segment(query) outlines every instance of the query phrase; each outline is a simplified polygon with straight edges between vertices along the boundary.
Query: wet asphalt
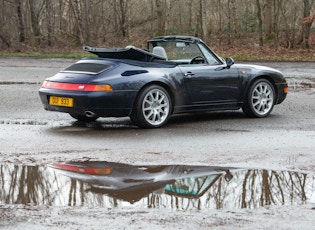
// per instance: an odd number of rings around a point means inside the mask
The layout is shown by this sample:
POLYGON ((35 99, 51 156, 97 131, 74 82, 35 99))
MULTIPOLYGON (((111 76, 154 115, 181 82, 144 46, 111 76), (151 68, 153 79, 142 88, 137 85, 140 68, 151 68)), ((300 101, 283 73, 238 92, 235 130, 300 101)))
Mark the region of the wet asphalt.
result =
MULTIPOLYGON (((246 164, 246 160, 253 161, 256 157, 268 156, 262 160, 266 161, 272 156, 278 156, 274 162, 280 162, 284 153, 303 154, 313 154, 315 147, 315 93, 314 86, 315 76, 315 63, 282 62, 278 63, 253 63, 265 65, 279 69, 285 74, 290 86, 290 92, 286 100, 281 104, 275 107, 270 117, 263 119, 252 119, 245 117, 241 111, 202 113, 193 115, 189 114, 172 117, 167 125, 161 129, 149 130, 141 130, 134 126, 128 118, 103 118, 91 123, 77 123, 67 114, 44 111, 38 96, 38 90, 45 78, 51 76, 77 60, 71 59, 8 58, 0 57, 0 93, 1 97, 0 112, 0 135, 1 151, 0 162, 11 161, 49 162, 53 160, 68 160, 80 158, 98 159, 122 162, 155 163, 159 164, 172 163, 187 163, 246 164)), ((288 156, 284 161, 289 164, 295 158, 288 156)))

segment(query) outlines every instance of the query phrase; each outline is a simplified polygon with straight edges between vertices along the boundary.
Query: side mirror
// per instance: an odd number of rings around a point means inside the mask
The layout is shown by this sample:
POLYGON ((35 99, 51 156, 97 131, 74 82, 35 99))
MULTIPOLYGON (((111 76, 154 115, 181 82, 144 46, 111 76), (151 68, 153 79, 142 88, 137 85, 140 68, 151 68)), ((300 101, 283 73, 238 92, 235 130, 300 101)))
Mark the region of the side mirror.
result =
POLYGON ((232 57, 228 57, 227 59, 226 57, 226 62, 228 70, 234 63, 234 61, 232 57))

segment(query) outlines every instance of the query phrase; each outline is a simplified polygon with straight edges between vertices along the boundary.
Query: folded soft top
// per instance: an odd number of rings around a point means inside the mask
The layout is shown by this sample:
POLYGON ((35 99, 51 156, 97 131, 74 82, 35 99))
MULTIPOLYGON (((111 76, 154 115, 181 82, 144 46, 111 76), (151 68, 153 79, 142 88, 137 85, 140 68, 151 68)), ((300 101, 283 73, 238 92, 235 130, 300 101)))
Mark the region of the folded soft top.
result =
POLYGON ((86 46, 84 46, 83 49, 84 50, 94 54, 101 58, 122 59, 128 59, 132 60, 148 62, 159 61, 165 61, 165 58, 162 57, 154 54, 145 50, 130 46, 126 48, 97 48, 86 46))

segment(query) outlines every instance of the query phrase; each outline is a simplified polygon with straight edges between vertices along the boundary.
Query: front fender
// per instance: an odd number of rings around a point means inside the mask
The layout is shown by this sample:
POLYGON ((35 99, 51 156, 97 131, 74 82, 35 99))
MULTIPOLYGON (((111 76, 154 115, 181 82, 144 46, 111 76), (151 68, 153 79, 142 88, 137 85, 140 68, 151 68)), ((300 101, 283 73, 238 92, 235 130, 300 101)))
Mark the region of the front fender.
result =
POLYGON ((276 93, 277 100, 276 103, 281 103, 280 101, 285 99, 285 98, 282 94, 283 91, 284 93, 284 89, 287 85, 286 81, 284 77, 283 73, 275 69, 263 66, 255 65, 244 65, 236 64, 238 65, 233 65, 239 69, 240 75, 242 79, 241 84, 241 89, 242 95, 239 96, 241 96, 241 100, 244 101, 244 100, 249 89, 249 88, 255 80, 262 78, 269 80, 273 85, 275 89, 276 93))

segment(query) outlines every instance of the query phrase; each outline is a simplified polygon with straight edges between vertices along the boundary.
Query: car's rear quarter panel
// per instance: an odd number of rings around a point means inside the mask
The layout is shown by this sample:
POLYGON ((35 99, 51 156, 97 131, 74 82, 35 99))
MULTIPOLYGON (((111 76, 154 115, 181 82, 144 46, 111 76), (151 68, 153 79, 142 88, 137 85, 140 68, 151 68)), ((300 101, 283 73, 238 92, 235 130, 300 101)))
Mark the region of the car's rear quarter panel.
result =
MULTIPOLYGON (((77 83, 110 84, 113 88, 113 92, 94 92, 74 91, 58 90, 41 88, 39 92, 41 100, 46 110, 56 111, 69 113, 82 114, 86 111, 91 111, 101 116, 126 116, 130 115, 133 106, 139 92, 146 86, 150 84, 159 84, 165 86, 173 96, 177 98, 181 96, 177 92, 180 87, 181 82, 180 77, 180 70, 177 68, 168 68, 144 67, 120 63, 112 63, 113 67, 95 75, 78 73, 73 73, 61 72, 48 79, 54 81, 70 83, 77 83), (61 97, 70 97, 74 99, 74 108, 54 106, 49 105, 49 97, 53 95, 61 97), (130 72, 125 75, 124 73, 128 71, 130 72), (135 74, 130 74, 131 72, 135 74)), ((108 64, 108 60, 104 62, 108 64)))

